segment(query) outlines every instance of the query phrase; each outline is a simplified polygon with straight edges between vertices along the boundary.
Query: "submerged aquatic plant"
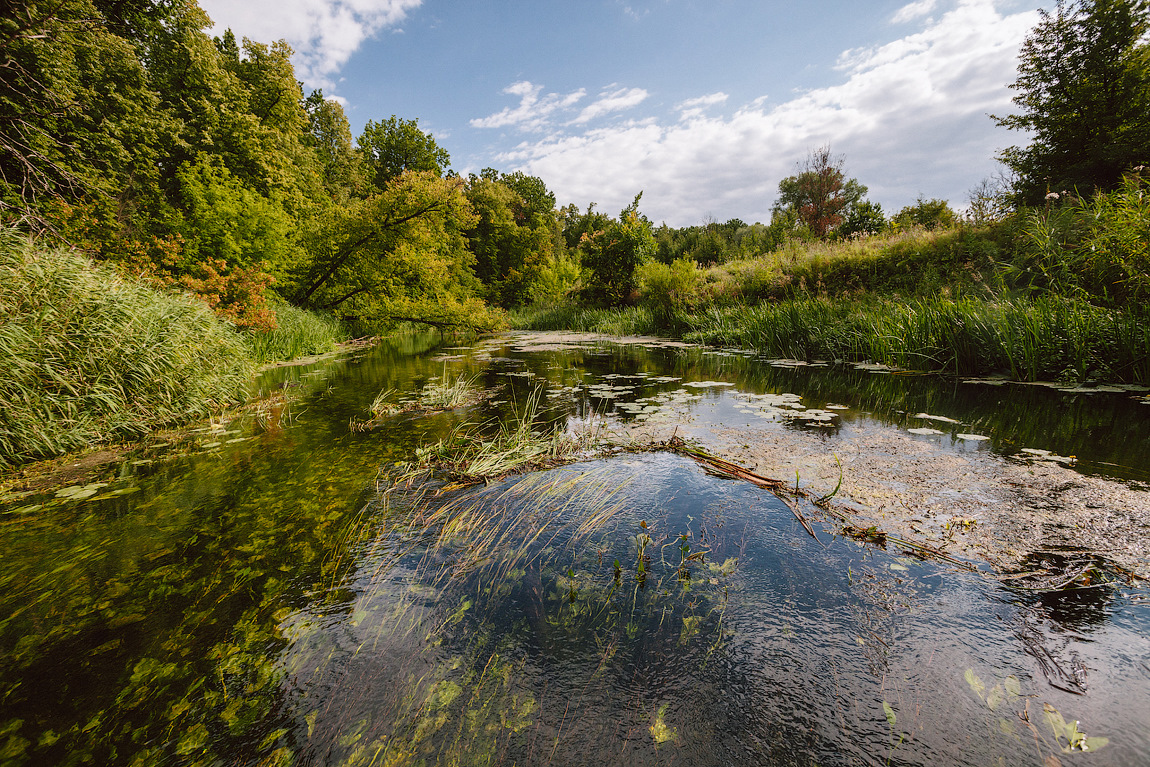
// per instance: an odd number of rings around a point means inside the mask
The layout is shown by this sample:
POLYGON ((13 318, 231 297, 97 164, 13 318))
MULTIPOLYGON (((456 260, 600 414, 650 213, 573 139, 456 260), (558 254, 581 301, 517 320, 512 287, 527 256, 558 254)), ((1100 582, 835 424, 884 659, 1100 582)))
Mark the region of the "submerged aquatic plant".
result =
POLYGON ((443 470, 455 480, 469 482, 488 480, 526 469, 541 468, 572 460, 596 446, 599 438, 597 430, 572 433, 554 427, 549 433, 539 431, 535 424, 539 410, 541 389, 535 388, 521 410, 511 422, 501 423, 494 434, 456 432, 436 443, 417 450, 416 460, 409 465, 404 480, 434 469, 443 470))

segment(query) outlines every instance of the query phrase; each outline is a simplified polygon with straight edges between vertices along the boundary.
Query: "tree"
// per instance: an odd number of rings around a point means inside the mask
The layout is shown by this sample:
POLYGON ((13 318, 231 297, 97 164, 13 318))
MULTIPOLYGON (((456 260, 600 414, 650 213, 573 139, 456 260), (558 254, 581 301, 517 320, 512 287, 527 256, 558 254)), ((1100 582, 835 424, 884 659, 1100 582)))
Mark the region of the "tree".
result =
POLYGON ((354 151, 349 122, 342 107, 338 102, 324 97, 322 91, 316 89, 304 100, 304 107, 308 120, 308 131, 305 142, 313 148, 318 158, 325 185, 334 196, 342 196, 360 185, 359 159, 354 151))
POLYGON ((788 224, 802 228, 814 238, 823 239, 842 223, 849 209, 865 197, 867 188, 854 179, 847 179, 842 169, 844 159, 832 155, 829 148, 825 146, 810 153, 796 175, 785 178, 779 183, 779 197, 772 208, 772 224, 777 219, 788 224))
POLYGON ((860 200, 849 209, 843 221, 835 231, 835 236, 839 238, 847 238, 856 236, 871 235, 880 233, 888 226, 881 205, 867 200, 860 200))
POLYGON ((1129 168, 1150 161, 1150 44, 1144 39, 1150 27, 1150 2, 1146 0, 1077 0, 1069 4, 1060 0, 1053 12, 1041 11, 1041 21, 1029 34, 1020 52, 1018 77, 1011 87, 1019 93, 1013 99, 1021 113, 994 118, 999 126, 1033 133, 1031 145, 1006 149, 998 157, 1018 176, 1014 189, 1018 203, 1040 204, 1049 191, 1075 190, 1081 195, 1116 189, 1129 168))
POLYGON ((638 212, 638 204, 642 195, 641 191, 627 208, 623 208, 617 221, 609 221, 605 228, 582 234, 579 246, 582 265, 590 273, 585 293, 592 300, 614 305, 629 300, 637 287, 636 268, 654 255, 656 247, 650 222, 638 212))
POLYGON ((904 230, 913 226, 921 227, 929 231, 954 227, 958 222, 958 216, 950 207, 947 201, 939 199, 925 199, 920 196, 914 205, 903 207, 891 220, 892 225, 898 230, 904 230))
MULTIPOLYGON (((466 231, 470 249, 475 257, 475 274, 485 286, 486 299, 505 308, 523 303, 529 298, 532 283, 551 253, 554 215, 551 193, 536 197, 537 209, 533 210, 515 188, 506 182, 472 175, 467 183, 466 194, 478 221, 466 231)), ((537 179, 519 174, 511 179, 536 192, 543 183, 537 179), (524 179, 535 179, 539 185, 525 183, 524 179)))
POLYGON ((405 171, 428 172, 442 176, 450 161, 449 153, 437 145, 433 138, 418 128, 418 120, 404 120, 393 115, 389 119, 378 122, 369 119, 357 143, 370 168, 370 177, 378 189, 384 189, 388 181, 397 177, 405 171))
POLYGON ((472 271, 473 261, 462 232, 475 224, 460 178, 441 178, 432 172, 407 172, 392 180, 383 191, 364 200, 355 200, 334 208, 327 217, 315 220, 303 239, 313 258, 297 277, 293 302, 308 308, 336 311, 380 324, 409 320, 439 324, 468 324, 479 327, 488 320, 477 294, 480 287, 472 271))

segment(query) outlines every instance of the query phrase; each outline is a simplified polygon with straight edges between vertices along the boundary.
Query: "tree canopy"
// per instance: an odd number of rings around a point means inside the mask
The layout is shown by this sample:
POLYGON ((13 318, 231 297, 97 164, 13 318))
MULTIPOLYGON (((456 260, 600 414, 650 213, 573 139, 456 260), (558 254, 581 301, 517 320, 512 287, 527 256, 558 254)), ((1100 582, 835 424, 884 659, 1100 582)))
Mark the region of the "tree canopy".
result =
POLYGON ((1030 146, 1008 148, 999 157, 1017 176, 1015 191, 1019 203, 1038 204, 1047 193, 1074 190, 1083 195, 1118 188, 1124 174, 1134 166, 1150 162, 1150 44, 1145 37, 1150 29, 1150 3, 1146 0, 1077 0, 1068 4, 1060 0, 1053 12, 1040 10, 1041 19, 1021 48, 1017 78, 1011 87, 1018 92, 1013 100, 1020 110, 1017 114, 994 118, 1000 126, 1032 133, 1030 146))
POLYGON ((855 179, 848 179, 843 171, 843 158, 834 156, 828 147, 824 146, 810 153, 797 174, 783 179, 779 184, 779 196, 772 208, 772 219, 794 228, 800 228, 813 238, 823 239, 843 223, 854 207, 865 198, 868 189, 855 179))

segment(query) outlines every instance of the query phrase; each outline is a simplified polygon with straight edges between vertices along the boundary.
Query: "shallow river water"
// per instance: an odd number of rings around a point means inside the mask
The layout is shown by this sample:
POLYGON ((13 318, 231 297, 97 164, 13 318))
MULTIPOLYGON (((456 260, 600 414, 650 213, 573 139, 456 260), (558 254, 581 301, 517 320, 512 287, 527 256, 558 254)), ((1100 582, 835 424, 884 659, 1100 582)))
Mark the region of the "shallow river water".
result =
MULTIPOLYGON (((907 431, 946 450, 1045 456, 1141 489, 1150 478, 1150 409, 1142 392, 1081 392, 951 381, 871 369, 799 365, 654 341, 615 344, 523 334, 447 349, 435 336, 393 340, 344 358, 268 371, 258 386, 284 393, 236 418, 141 448, 80 484, 0 497, 0 765, 111 764, 417 765, 421 764, 942 765, 1150 765, 1150 618, 1143 590, 1100 566, 1096 583, 1040 593, 999 581, 984 564, 925 560, 847 536, 813 509, 813 538, 782 500, 751 484, 714 477, 692 459, 667 452, 625 452, 455 490, 438 480, 394 486, 398 466, 456 429, 490 431, 538 398, 537 426, 583 435, 619 425, 671 425, 705 445, 709 429, 805 431, 828 445, 862 427, 907 431), (473 376, 488 396, 479 404, 435 414, 405 412, 361 428, 380 392, 395 403, 460 374, 473 376)), ((1034 561, 1072 560, 1076 552, 1036 552, 1034 561)))

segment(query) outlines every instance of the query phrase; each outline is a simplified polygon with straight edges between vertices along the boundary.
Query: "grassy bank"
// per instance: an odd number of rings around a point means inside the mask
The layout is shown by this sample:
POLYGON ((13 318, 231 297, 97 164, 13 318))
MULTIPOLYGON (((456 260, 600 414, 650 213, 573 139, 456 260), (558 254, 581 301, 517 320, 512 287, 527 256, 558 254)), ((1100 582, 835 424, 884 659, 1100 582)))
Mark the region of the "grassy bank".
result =
POLYGON ((531 307, 512 316, 513 325, 528 329, 566 329, 614 334, 665 334, 717 345, 752 348, 774 357, 863 361, 963 375, 1005 373, 1019 380, 1101 380, 1150 384, 1150 314, 1144 306, 1150 283, 1147 267, 1150 209, 1137 188, 1090 200, 1073 200, 1056 209, 1025 211, 995 226, 931 232, 916 230, 837 243, 790 243, 776 251, 703 269, 686 260, 640 266, 637 305, 613 310, 585 308, 573 303, 531 307))
POLYGON ((115 271, 68 252, 40 249, 14 231, 0 229, 0 468, 113 440, 136 438, 158 428, 203 418, 244 397, 257 361, 319 352, 333 348, 338 328, 333 324, 291 309, 284 312, 279 330, 263 334, 242 334, 215 316, 202 302, 190 296, 159 291, 118 275, 115 271))

